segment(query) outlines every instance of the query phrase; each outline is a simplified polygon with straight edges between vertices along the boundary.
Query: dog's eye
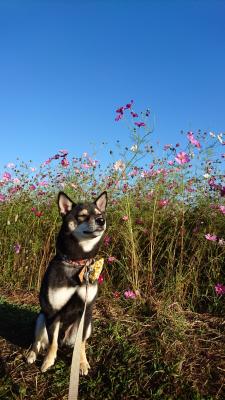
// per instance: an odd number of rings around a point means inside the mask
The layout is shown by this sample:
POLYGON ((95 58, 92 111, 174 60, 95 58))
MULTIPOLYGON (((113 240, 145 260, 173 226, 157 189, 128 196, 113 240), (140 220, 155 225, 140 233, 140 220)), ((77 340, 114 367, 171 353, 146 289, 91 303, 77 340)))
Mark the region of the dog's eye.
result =
POLYGON ((103 226, 105 222, 104 218, 103 217, 100 217, 96 218, 96 223, 101 226, 103 226))

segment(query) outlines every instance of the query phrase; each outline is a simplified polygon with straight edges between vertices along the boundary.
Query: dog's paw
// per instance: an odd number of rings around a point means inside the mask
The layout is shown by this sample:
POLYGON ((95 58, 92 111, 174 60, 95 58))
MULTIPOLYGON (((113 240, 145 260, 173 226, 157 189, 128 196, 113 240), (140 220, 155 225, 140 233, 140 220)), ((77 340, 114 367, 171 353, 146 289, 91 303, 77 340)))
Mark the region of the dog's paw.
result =
POLYGON ((27 358, 25 359, 27 359, 27 363, 30 364, 34 363, 36 360, 36 354, 32 349, 28 354, 27 358))
POLYGON ((89 363, 87 362, 89 361, 83 361, 81 362, 80 363, 80 375, 87 375, 89 371, 90 367, 89 363))
POLYGON ((46 372, 50 367, 54 365, 55 359, 56 358, 52 358, 47 356, 47 358, 46 356, 41 367, 41 372, 46 372))

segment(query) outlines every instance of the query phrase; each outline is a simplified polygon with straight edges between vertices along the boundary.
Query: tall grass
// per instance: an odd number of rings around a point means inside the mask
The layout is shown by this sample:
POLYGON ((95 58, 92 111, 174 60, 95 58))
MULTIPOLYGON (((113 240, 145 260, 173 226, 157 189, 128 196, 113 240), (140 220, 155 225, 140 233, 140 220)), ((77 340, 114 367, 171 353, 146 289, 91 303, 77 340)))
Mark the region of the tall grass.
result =
MULTIPOLYGON (((1 231, 0 238, 0 284, 11 288, 39 289, 42 276, 55 251, 55 240, 60 224, 56 200, 57 191, 62 189, 76 201, 86 198, 91 199, 106 189, 109 195, 108 215, 107 219, 108 227, 107 234, 100 250, 106 261, 103 289, 108 296, 123 296, 124 292, 129 289, 135 293, 135 297, 144 304, 150 297, 170 304, 177 302, 182 306, 197 310, 213 310, 218 312, 224 308, 222 298, 216 295, 214 287, 218 282, 225 283, 225 235, 224 231, 225 211, 224 201, 225 195, 224 175, 220 170, 224 160, 223 147, 223 137, 207 133, 183 134, 183 145, 167 145, 156 154, 157 150, 150 146, 152 131, 147 128, 147 123, 143 118, 149 117, 148 112, 142 114, 143 126, 134 125, 136 119, 128 120, 131 131, 132 146, 125 149, 114 162, 102 170, 100 163, 86 154, 79 157, 70 157, 67 151, 60 151, 34 171, 32 162, 7 166, 1 177, 0 216, 1 231)), ((132 104, 116 114, 122 117, 131 110, 132 104)))

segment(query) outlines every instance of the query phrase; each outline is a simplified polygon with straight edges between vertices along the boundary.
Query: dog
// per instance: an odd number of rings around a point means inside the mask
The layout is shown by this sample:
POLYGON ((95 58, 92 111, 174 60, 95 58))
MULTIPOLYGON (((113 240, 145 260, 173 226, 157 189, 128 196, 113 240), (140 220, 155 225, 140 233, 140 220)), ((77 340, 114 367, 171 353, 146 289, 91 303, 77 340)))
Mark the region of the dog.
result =
MULTIPOLYGON (((84 270, 94 263, 102 238, 106 228, 106 219, 107 193, 103 192, 96 200, 91 203, 83 203, 75 204, 64 192, 60 192, 58 196, 58 203, 59 211, 62 217, 62 224, 56 242, 56 255, 50 262, 44 275, 41 286, 39 298, 40 302, 41 310, 36 321, 34 339, 31 349, 28 354, 27 361, 30 364, 35 361, 41 348, 47 348, 47 354, 44 359, 41 369, 42 373, 46 371, 54 364, 56 357, 59 343, 74 346, 77 331, 84 308, 86 293, 86 286, 84 270)), ((86 309, 80 359, 80 374, 87 375, 90 366, 87 360, 85 348, 86 340, 90 337, 92 326, 92 309, 97 295, 98 287, 97 279, 96 281, 89 283, 86 301, 86 309)))

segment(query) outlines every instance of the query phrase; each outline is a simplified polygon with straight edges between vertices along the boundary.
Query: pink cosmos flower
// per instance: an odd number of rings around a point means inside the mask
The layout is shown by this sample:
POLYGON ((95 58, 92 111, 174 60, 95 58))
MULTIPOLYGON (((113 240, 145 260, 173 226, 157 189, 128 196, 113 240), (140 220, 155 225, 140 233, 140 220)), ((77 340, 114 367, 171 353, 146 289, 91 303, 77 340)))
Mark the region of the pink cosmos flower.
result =
POLYGON ((100 286, 104 281, 104 278, 102 274, 100 274, 98 278, 98 282, 100 286))
POLYGON ((5 182, 9 182, 11 179, 11 174, 7 172, 6 171, 3 175, 3 179, 5 182))
POLYGON ((214 235, 212 235, 208 233, 209 234, 205 234, 205 238, 210 241, 215 241, 213 242, 217 241, 217 236, 213 234, 214 235))
POLYGON ((178 153, 176 157, 175 158, 175 159, 177 162, 178 163, 181 165, 189 162, 190 160, 190 159, 187 153, 186 153, 182 151, 183 152, 178 153))
POLYGON ((115 120, 116 122, 120 120, 121 118, 122 120, 123 114, 118 114, 115 118, 115 120))
POLYGON ((173 164, 174 166, 174 162, 175 161, 172 160, 168 161, 168 165, 172 166, 173 164))
POLYGON ((129 217, 126 215, 125 214, 122 218, 123 221, 128 221, 129 217))
POLYGON ((140 128, 141 127, 143 127, 147 125, 143 122, 135 122, 134 124, 140 128))
POLYGON ((169 201, 168 199, 161 199, 161 201, 160 199, 158 203, 159 207, 163 207, 162 208, 168 205, 169 201))
POLYGON ((109 256, 107 260, 108 262, 110 264, 117 260, 116 257, 112 256, 110 256, 110 258, 109 256))
POLYGON ((135 299, 136 297, 136 295, 134 291, 128 289, 128 290, 124 292, 124 297, 127 299, 135 299))
POLYGON ((188 132, 187 137, 190 143, 194 145, 195 147, 200 148, 201 146, 200 142, 196 139, 195 140, 193 132, 188 132))
POLYGON ((218 205, 218 209, 222 212, 220 213, 225 214, 225 206, 224 205, 220 205, 219 207, 218 205))
POLYGON ((21 245, 18 243, 17 242, 14 246, 14 252, 17 254, 19 254, 21 249, 21 245))
POLYGON ((139 172, 139 169, 136 167, 132 168, 134 169, 128 174, 132 177, 137 176, 139 172))
POLYGON ((69 166, 69 162, 68 159, 64 158, 61 160, 61 165, 65 168, 69 166))
POLYGON ((217 295, 224 295, 225 293, 225 285, 220 284, 222 283, 217 283, 214 287, 215 291, 217 295))
POLYGON ((43 166, 50 164, 52 160, 50 157, 49 159, 43 162, 42 165, 43 166))
POLYGON ((38 184, 38 186, 43 187, 48 187, 48 185, 49 185, 47 181, 40 181, 38 184))
POLYGON ((103 242, 105 246, 109 246, 109 245, 111 241, 111 237, 107 235, 106 235, 103 240, 103 242))
POLYGON ((35 190, 36 188, 34 184, 33 184, 29 186, 29 190, 35 190))
POLYGON ((0 194, 0 202, 4 202, 6 200, 6 196, 2 194, 0 194))

